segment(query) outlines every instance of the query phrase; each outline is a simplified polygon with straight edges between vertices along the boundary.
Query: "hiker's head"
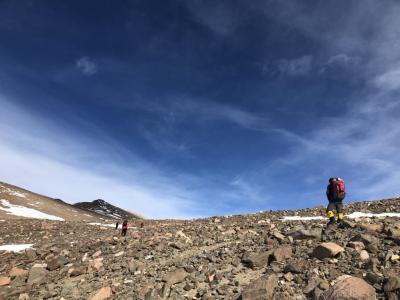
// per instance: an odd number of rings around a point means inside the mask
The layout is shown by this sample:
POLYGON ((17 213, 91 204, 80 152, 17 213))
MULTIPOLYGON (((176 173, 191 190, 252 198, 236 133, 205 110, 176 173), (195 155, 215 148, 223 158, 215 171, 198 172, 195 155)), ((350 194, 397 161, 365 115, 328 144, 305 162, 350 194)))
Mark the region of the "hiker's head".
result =
POLYGON ((330 178, 329 181, 329 183, 333 183, 331 182, 335 180, 335 178, 330 178))

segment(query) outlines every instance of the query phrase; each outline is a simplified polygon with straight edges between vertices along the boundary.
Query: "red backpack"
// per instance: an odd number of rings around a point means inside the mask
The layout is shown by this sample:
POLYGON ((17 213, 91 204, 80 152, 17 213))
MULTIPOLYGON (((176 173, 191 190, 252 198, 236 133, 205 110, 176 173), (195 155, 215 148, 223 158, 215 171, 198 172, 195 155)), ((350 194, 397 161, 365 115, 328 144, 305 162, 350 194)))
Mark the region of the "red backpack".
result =
POLYGON ((339 178, 335 178, 331 183, 331 192, 334 199, 341 199, 345 198, 346 193, 345 192, 345 184, 343 180, 339 178))

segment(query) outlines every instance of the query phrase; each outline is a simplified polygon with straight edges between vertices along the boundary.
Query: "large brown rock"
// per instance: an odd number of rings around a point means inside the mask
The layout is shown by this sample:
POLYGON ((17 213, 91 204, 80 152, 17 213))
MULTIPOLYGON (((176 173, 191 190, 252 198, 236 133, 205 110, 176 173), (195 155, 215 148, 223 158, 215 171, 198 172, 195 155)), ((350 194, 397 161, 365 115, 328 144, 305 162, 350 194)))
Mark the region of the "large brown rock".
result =
POLYGON ((168 284, 173 285, 177 283, 183 282, 185 279, 189 274, 182 268, 180 268, 167 274, 163 279, 163 281, 167 282, 168 284))
POLYGON ((282 262, 292 257, 292 247, 288 246, 284 246, 278 248, 273 251, 273 255, 274 259, 278 262, 282 262))
POLYGON ((321 239, 322 231, 322 229, 315 228, 310 230, 302 229, 295 230, 290 233, 290 236, 297 240, 312 239, 321 239))
POLYGON ((338 282, 328 290, 322 294, 319 298, 319 300, 361 300, 359 299, 366 300, 377 300, 375 289, 370 285, 363 280, 359 278, 355 277, 349 277, 338 282))
POLYGON ((11 281, 12 280, 8 277, 0 277, 0 286, 2 286, 9 285, 11 281))
POLYGON ((340 253, 345 251, 346 250, 342 247, 332 242, 326 242, 328 243, 323 243, 317 246, 313 251, 312 256, 321 260, 327 258, 331 258, 335 257, 340 253))
POLYGON ((242 258, 242 262, 246 264, 252 268, 261 268, 267 266, 273 259, 273 251, 265 251, 267 252, 255 253, 248 253, 244 254, 242 258))
POLYGON ((28 273, 28 271, 20 268, 14 267, 10 270, 9 275, 12 279, 13 278, 21 276, 26 276, 28 273))
POLYGON ((89 300, 103 300, 108 298, 112 296, 112 291, 111 287, 104 287, 100 289, 97 292, 89 298, 89 300))
POLYGON ((394 290, 400 289, 400 277, 390 276, 386 281, 383 287, 383 288, 385 292, 389 292, 396 291, 394 290))
POLYGON ((278 284, 278 278, 274 274, 269 276, 264 276, 252 282, 246 287, 242 293, 242 300, 268 300, 273 299, 276 288, 278 284))
POLYGON ((35 265, 30 269, 27 282, 29 284, 39 284, 45 281, 46 278, 48 273, 45 268, 45 266, 35 265))

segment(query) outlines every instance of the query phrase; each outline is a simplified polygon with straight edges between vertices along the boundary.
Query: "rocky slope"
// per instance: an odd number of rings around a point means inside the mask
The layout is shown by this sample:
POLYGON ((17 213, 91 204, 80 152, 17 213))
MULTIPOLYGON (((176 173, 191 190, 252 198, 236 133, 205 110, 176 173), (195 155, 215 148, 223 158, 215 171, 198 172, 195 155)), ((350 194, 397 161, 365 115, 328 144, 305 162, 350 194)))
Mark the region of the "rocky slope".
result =
POLYGON ((74 206, 87 211, 96 213, 105 216, 105 217, 120 220, 125 220, 140 219, 144 218, 137 214, 129 212, 113 205, 101 199, 98 199, 91 202, 83 202, 75 203, 74 206))
POLYGON ((0 182, 0 220, 35 218, 43 219, 58 220, 96 222, 110 220, 102 215, 82 210, 59 199, 55 199, 38 194, 32 192, 6 183, 0 182))
MULTIPOLYGON (((333 300, 358 299, 400 299, 400 217, 391 217, 348 219, 345 228, 332 227, 326 228, 326 220, 283 221, 281 217, 290 215, 305 216, 317 216, 325 212, 322 207, 297 211, 282 211, 227 217, 212 218, 190 221, 159 221, 145 220, 143 229, 136 223, 123 238, 114 228, 88 225, 81 222, 61 222, 33 220, 7 220, 0 224, 0 244, 33 244, 33 248, 16 253, 0 251, 0 298, 7 299, 165 299, 327 299, 333 300)), ((382 213, 400 211, 400 199, 373 202, 357 203, 345 206, 346 212, 360 211, 382 213)))

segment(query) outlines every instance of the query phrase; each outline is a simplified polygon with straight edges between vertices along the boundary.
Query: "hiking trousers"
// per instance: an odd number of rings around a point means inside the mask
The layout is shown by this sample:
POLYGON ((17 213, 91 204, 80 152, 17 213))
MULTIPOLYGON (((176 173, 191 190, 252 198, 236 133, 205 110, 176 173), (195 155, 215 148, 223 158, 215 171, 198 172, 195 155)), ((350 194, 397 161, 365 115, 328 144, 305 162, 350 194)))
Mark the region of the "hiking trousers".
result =
POLYGON ((329 201, 328 207, 327 208, 327 212, 331 211, 333 212, 336 208, 336 210, 338 214, 343 212, 343 205, 342 200, 337 200, 339 201, 329 201))

